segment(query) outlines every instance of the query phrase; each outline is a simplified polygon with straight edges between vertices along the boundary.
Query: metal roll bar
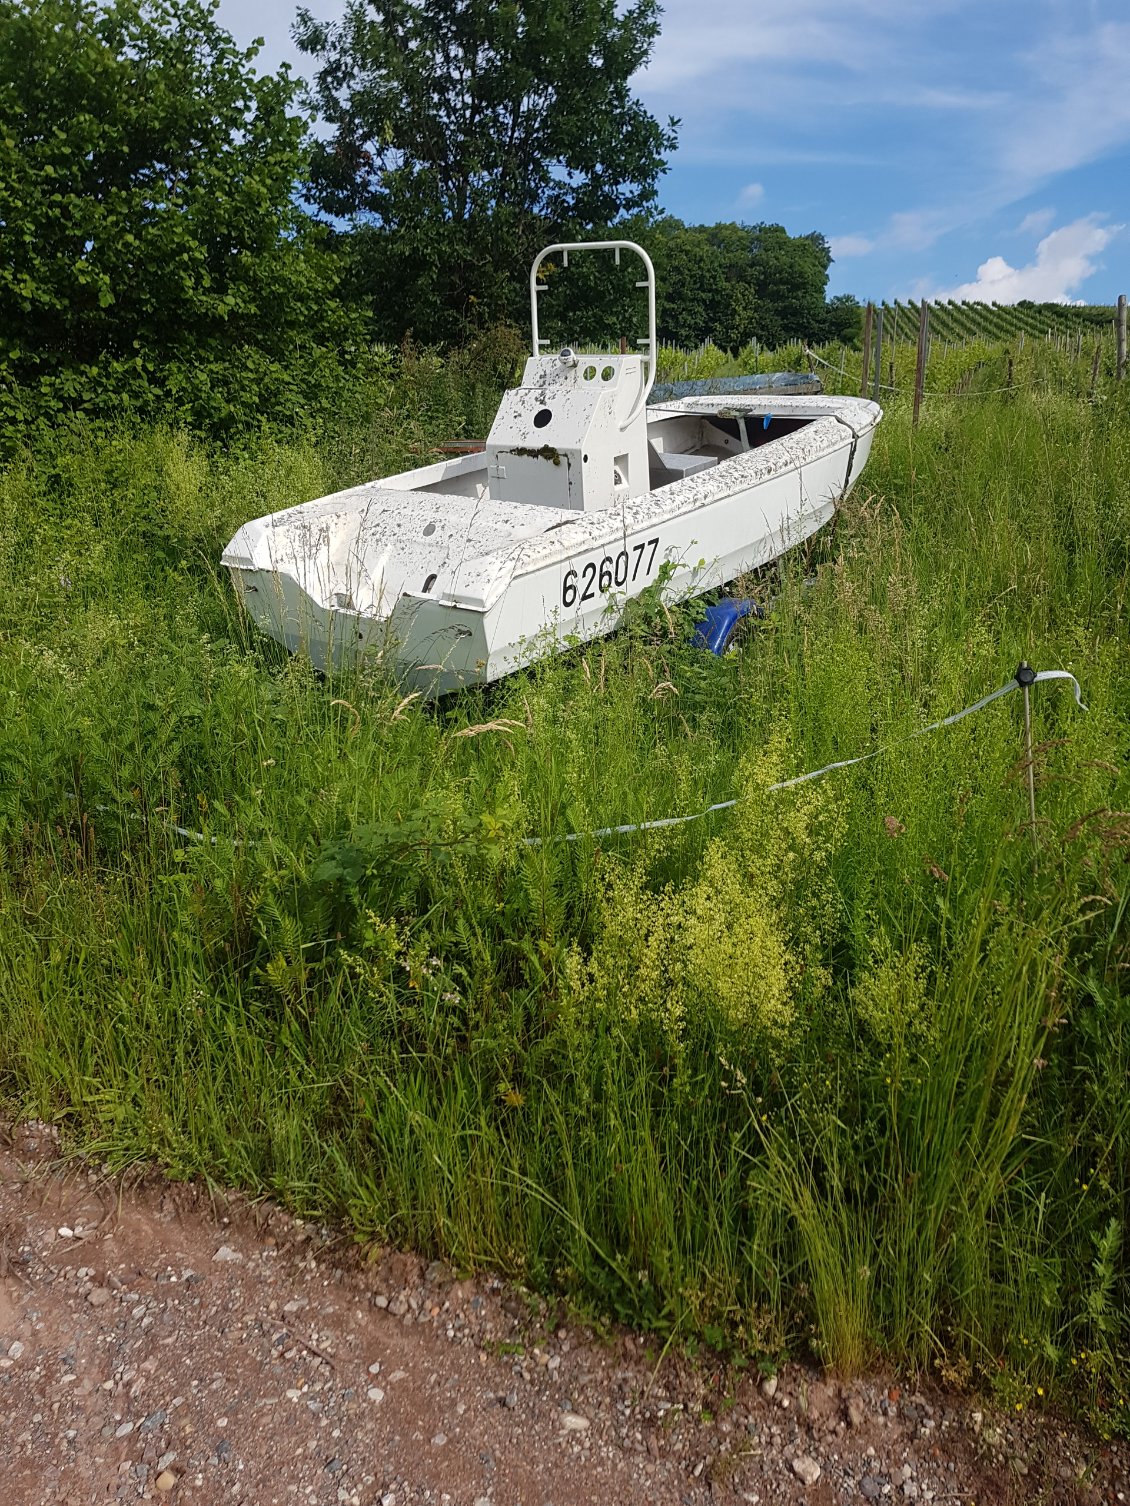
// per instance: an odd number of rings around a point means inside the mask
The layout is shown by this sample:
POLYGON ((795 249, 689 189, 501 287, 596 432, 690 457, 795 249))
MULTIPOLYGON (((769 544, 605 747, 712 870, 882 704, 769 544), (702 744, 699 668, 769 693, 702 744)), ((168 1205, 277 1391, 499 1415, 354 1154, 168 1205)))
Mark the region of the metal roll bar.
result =
POLYGON ((539 324, 537 296, 548 285, 537 281, 539 268, 546 257, 559 252, 563 253, 563 265, 567 267, 569 252, 574 251, 614 250, 616 265, 620 263, 620 251, 625 250, 633 252, 644 262, 646 278, 636 283, 636 288, 647 288, 648 312, 648 336, 635 342, 648 348, 644 358, 647 362, 646 374, 641 372, 640 393, 629 415, 620 425, 621 432, 628 428, 644 407, 655 381, 657 360, 656 303, 656 289, 654 267, 646 251, 636 243, 620 240, 591 242, 554 244, 543 249, 534 260, 530 273, 532 347, 534 356, 540 355, 543 347, 551 342, 539 338, 539 324))

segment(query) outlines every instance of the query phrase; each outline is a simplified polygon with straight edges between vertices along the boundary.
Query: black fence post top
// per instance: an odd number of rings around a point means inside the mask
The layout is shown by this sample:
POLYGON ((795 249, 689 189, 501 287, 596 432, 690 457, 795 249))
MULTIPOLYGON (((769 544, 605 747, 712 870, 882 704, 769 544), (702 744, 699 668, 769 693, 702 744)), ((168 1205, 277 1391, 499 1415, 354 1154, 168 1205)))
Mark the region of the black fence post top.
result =
POLYGON ((1026 661, 1021 660, 1015 673, 1014 678, 1019 685, 1023 687, 1032 685, 1036 679, 1036 672, 1026 661))

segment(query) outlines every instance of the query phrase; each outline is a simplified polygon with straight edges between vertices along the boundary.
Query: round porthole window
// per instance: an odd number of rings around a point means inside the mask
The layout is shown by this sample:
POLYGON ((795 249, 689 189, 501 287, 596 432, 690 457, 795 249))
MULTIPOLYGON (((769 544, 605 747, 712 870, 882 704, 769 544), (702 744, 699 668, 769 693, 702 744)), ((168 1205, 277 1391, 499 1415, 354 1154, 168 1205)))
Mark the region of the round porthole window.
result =
POLYGON ((541 408, 534 416, 533 422, 535 427, 539 429, 543 428, 549 424, 552 418, 552 412, 547 408, 541 408))
POLYGON ((608 365, 601 370, 601 379, 605 382, 611 381, 615 374, 614 366, 608 365))
POLYGON ((597 368, 593 365, 589 365, 584 368, 582 375, 585 381, 590 381, 594 380, 597 374, 597 368))

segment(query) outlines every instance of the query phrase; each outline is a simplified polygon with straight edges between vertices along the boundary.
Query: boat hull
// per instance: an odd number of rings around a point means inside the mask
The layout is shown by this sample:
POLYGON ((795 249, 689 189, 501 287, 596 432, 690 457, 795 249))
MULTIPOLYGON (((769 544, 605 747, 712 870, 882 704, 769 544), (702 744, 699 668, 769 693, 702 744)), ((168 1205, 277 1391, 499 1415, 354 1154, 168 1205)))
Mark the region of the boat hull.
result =
MULTIPOLYGON (((333 527, 309 528, 334 498, 258 521, 256 534, 238 533, 223 556, 241 599, 260 628, 325 671, 364 659, 381 662, 411 689, 430 697, 492 681, 571 645, 605 635, 616 627, 628 602, 651 587, 668 604, 717 588, 778 558, 825 526, 865 465, 881 410, 858 398, 734 398, 721 410, 718 398, 680 401, 648 414, 658 433, 665 420, 723 416, 743 432, 769 417, 804 420, 795 431, 612 507, 582 513, 437 495, 434 506, 459 515, 452 530, 490 528, 493 547, 453 566, 453 545, 448 539, 443 569, 430 574, 427 556, 413 557, 405 577, 424 582, 415 589, 372 586, 363 604, 356 584, 342 592, 340 566, 335 577, 333 527)), ((353 575, 378 577, 381 542, 390 537, 390 495, 407 497, 405 517, 422 520, 419 489, 396 493, 396 484, 433 473, 427 469, 378 484, 365 505, 381 504, 380 526, 354 548, 353 575)), ((435 532, 431 520, 408 531, 435 532)))

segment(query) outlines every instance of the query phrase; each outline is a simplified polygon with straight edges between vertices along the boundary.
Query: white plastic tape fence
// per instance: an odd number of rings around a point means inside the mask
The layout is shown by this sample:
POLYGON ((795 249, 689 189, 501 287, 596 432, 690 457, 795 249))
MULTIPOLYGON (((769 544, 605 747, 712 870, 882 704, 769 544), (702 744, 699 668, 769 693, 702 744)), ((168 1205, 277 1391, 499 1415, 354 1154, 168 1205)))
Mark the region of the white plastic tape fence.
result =
MULTIPOLYGON (((1024 687, 1016 678, 961 710, 867 754, 835 762, 766 787, 764 793, 779 792, 819 778, 831 772, 866 762, 910 741, 954 724, 983 709, 998 699, 1024 687)), ((560 834, 544 838, 534 836, 521 839, 525 846, 537 846, 553 842, 569 842, 664 829, 701 820, 713 814, 733 808, 745 797, 738 797, 713 804, 700 811, 686 815, 666 817, 644 822, 615 825, 584 832, 560 834)), ((1037 671, 1029 684, 1058 680, 1070 681, 1079 710, 1088 710, 1082 700, 1080 686, 1072 674, 1063 670, 1037 671)))

